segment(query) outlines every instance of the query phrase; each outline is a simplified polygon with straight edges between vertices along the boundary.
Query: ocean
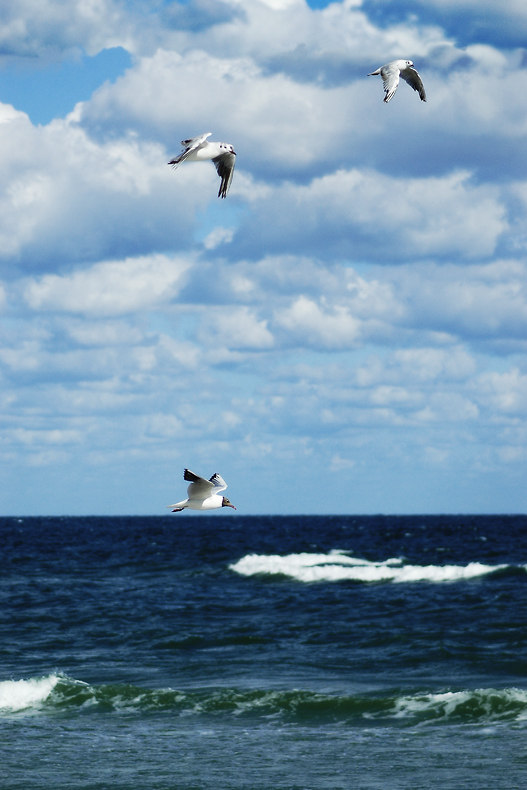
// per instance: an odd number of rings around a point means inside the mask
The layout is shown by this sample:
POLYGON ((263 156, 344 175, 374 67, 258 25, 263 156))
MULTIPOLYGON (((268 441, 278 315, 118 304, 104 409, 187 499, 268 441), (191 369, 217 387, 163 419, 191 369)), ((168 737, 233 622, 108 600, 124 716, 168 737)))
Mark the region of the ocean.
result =
POLYGON ((111 790, 403 790, 513 790, 527 787, 527 516, 312 516, 262 517, 218 514, 148 517, 0 518, 0 787, 4 790, 83 788, 111 790))

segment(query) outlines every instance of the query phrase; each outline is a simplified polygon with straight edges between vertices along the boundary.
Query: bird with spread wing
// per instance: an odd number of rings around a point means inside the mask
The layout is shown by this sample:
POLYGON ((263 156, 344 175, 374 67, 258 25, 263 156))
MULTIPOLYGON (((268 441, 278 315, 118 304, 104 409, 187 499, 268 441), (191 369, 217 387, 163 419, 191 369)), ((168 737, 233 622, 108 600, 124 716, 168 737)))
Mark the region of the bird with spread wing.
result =
POLYGON ((206 133, 180 142, 184 149, 179 155, 168 162, 175 169, 183 162, 187 161, 191 162, 198 161, 212 160, 221 179, 218 197, 225 198, 232 181, 236 158, 236 154, 231 144, 207 141, 212 133, 206 133))
POLYGON ((216 509, 222 507, 230 507, 236 510, 235 506, 224 496, 219 493, 226 489, 227 485, 221 476, 215 472, 208 481, 192 472, 188 469, 184 469, 184 479, 190 483, 187 489, 188 498, 182 501, 169 506, 173 512, 178 512, 185 509, 202 510, 216 509))

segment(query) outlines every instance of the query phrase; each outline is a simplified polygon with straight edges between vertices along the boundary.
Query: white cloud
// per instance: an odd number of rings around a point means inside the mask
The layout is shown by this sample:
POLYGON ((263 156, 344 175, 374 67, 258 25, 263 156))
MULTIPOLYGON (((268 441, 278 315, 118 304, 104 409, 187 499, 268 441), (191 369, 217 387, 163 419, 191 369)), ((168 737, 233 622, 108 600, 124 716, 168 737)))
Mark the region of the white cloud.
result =
MULTIPOLYGON (((451 33, 459 43, 482 42, 497 43, 505 47, 523 46, 527 29, 527 11, 522 0, 505 0, 498 4, 490 0, 428 0, 412 0, 411 9, 419 19, 439 23, 451 33)), ((409 7, 402 3, 398 8, 396 14, 402 20, 407 19, 409 7)), ((392 0, 376 0, 377 5, 387 5, 393 17, 394 9, 392 0)))
POLYGON ((458 346, 447 349, 421 348, 396 351, 393 356, 394 362, 397 366, 400 375, 405 377, 411 376, 423 381, 431 381, 438 380, 447 381, 466 380, 476 372, 477 366, 473 357, 463 348, 458 346))
POLYGON ((126 345, 142 341, 142 334, 139 328, 123 321, 85 321, 81 319, 67 319, 64 323, 65 329, 73 340, 83 346, 107 346, 126 345))
POLYGON ((7 304, 7 297, 6 290, 3 284, 0 281, 0 310, 4 310, 7 304))
MULTIPOLYGON (((424 4, 446 9, 452 9, 458 12, 461 10, 475 10, 479 16, 486 14, 496 14, 497 8, 493 0, 417 0, 424 4)), ((500 17, 504 18, 508 16, 514 17, 522 17, 527 21, 527 10, 522 0, 502 0, 499 7, 500 17)))
POLYGON ((383 360, 376 356, 371 356, 367 363, 358 367, 355 372, 355 379, 357 384, 362 387, 378 386, 382 382, 393 384, 406 383, 419 386, 441 382, 469 381, 477 370, 476 360, 461 346, 446 349, 427 348, 398 349, 383 360))
POLYGON ((0 256, 28 268, 42 267, 50 262, 59 267, 65 262, 113 257, 155 249, 167 249, 191 242, 195 212, 203 199, 203 185, 207 183, 207 169, 198 167, 191 173, 182 168, 176 175, 166 165, 166 155, 161 146, 141 141, 133 136, 100 144, 91 139, 77 124, 74 116, 53 122, 46 127, 33 127, 26 115, 8 111, 0 125, 0 174, 3 180, 0 195, 0 256))
POLYGON ((0 46, 3 52, 12 55, 28 57, 43 57, 56 56, 72 50, 77 51, 83 49, 90 54, 94 54, 104 48, 115 46, 131 46, 133 41, 129 15, 120 3, 116 3, 111 0, 69 0, 65 3, 58 0, 3 0, 0 21, 0 46))
POLYGON ((276 323, 293 335, 297 343, 332 348, 352 347, 359 340, 360 330, 360 321, 352 315, 346 307, 339 305, 334 306, 328 309, 326 305, 321 305, 304 296, 299 296, 290 306, 275 317, 276 323))
POLYGON ((331 471, 338 472, 344 471, 348 471, 353 468, 356 464, 355 460, 347 458, 343 458, 338 454, 337 454, 331 458, 330 467, 331 471))
POLYGON ((388 273, 392 286, 406 307, 406 319, 409 325, 437 330, 468 339, 487 341, 525 339, 527 327, 527 268, 524 262, 511 260, 498 260, 486 265, 476 264, 462 267, 454 265, 401 267, 388 273))
POLYGON ((393 178, 373 172, 341 171, 317 178, 306 186, 287 183, 274 189, 272 194, 254 203, 251 214, 235 234, 229 254, 233 255, 238 250, 244 253, 258 249, 314 252, 380 261, 388 263, 414 258, 455 256, 470 260, 492 255, 500 237, 507 229, 506 211, 497 188, 472 183, 467 173, 456 173, 437 178, 393 178))
POLYGON ((37 340, 22 340, 22 342, 18 342, 15 347, 2 347, 0 350, 0 361, 6 366, 14 371, 21 372, 36 370, 40 367, 42 361, 39 352, 41 347, 37 340))
POLYGON ((267 320, 259 318, 246 306, 232 308, 225 310, 216 310, 208 314, 200 330, 199 336, 204 345, 208 349, 211 359, 216 355, 219 347, 225 346, 231 349, 267 349, 273 346, 274 338, 267 325, 267 320))
POLYGON ((513 367, 502 373, 494 371, 482 374, 478 381, 478 392, 477 396, 482 403, 495 409, 502 414, 520 417, 527 415, 527 375, 522 373, 517 367, 513 367))
POLYGON ((220 226, 215 228, 205 238, 203 242, 204 248, 207 250, 213 250, 224 243, 228 243, 232 240, 234 233, 234 229, 225 228, 220 226))
MULTIPOLYGON (((196 303, 254 305, 262 319, 266 319, 278 345, 298 344, 330 349, 351 348, 367 342, 390 346, 401 344, 435 349, 436 355, 429 365, 440 365, 441 375, 451 377, 454 365, 461 372, 467 365, 472 371, 472 364, 459 350, 459 343, 477 344, 478 351, 485 348, 493 353, 506 353, 504 343, 520 345, 527 329, 526 265, 518 261, 506 260, 483 265, 435 264, 406 264, 395 267, 377 266, 371 268, 366 276, 360 276, 350 265, 328 264, 303 256, 268 256, 257 262, 222 263, 220 288, 217 278, 217 263, 201 261, 189 271, 185 297, 196 303)), ((411 352, 401 351, 400 363, 411 352)))
POLYGON ((415 414, 416 419, 420 421, 441 423, 442 424, 450 422, 463 422, 476 420, 480 414, 477 405, 466 397, 459 393, 452 392, 432 393, 425 408, 415 414))
POLYGON ((307 3, 297 0, 285 2, 281 0, 227 0, 223 6, 233 8, 233 13, 211 25, 206 24, 206 12, 203 16, 203 24, 194 28, 180 24, 178 30, 167 30, 157 38, 162 46, 180 51, 191 48, 231 57, 248 54, 264 62, 273 62, 273 58, 289 53, 308 63, 325 57, 338 62, 345 59, 348 63, 363 62, 363 58, 397 57, 402 51, 421 55, 445 40, 441 29, 435 25, 421 25, 414 20, 385 29, 372 22, 356 1, 331 3, 324 9, 310 9, 307 3))
MULTIPOLYGON (((191 1, 187 4, 116 5, 102 0, 72 4, 24 1, 20 7, 8 2, 0 27, 5 52, 36 54, 36 62, 122 43, 137 57, 116 84, 106 84, 65 119, 38 128, 12 106, 0 105, 0 255, 4 263, 0 363, 3 408, 0 456, 7 474, 3 497, 11 497, 10 474, 26 479, 28 467, 61 482, 61 503, 70 491, 87 490, 85 505, 158 512, 175 467, 196 463, 227 470, 246 492, 245 508, 297 509, 280 495, 284 468, 296 482, 313 475, 326 493, 351 470, 354 497, 339 489, 331 500, 337 509, 392 509, 396 490, 403 506, 432 508, 427 492, 436 490, 436 503, 462 509, 480 503, 481 486, 495 486, 494 502, 502 504, 509 481, 525 472, 525 331, 527 323, 524 142, 527 117, 522 95, 525 72, 522 50, 487 39, 469 40, 436 26, 448 0, 428 3, 422 16, 386 18, 381 29, 360 2, 333 3, 317 12, 300 0, 191 1), (182 165, 175 173, 165 164, 184 136, 211 130, 214 138, 234 143, 239 157, 228 200, 217 201, 218 178, 212 163, 182 165), (426 105, 404 84, 389 107, 383 104, 381 84, 365 74, 397 55, 414 58, 430 96, 426 105), (461 478, 469 493, 455 500, 450 496, 461 478), (119 494, 107 484, 109 477, 127 489, 119 494), (255 471, 267 492, 254 492, 255 471), (87 469, 94 483, 90 492, 83 486, 87 469), (374 480, 384 480, 381 500, 374 480)), ((509 23, 516 8, 504 4, 503 19, 509 23)))
POLYGON ((26 430, 21 428, 15 429, 8 435, 13 441, 28 445, 51 444, 51 445, 74 444, 82 443, 83 439, 83 435, 81 431, 77 430, 63 430, 57 429, 36 431, 34 430, 26 430))
POLYGON ((159 50, 152 56, 143 58, 112 85, 103 85, 89 101, 80 108, 79 120, 87 130, 113 125, 124 134, 130 128, 161 139, 177 153, 180 139, 210 130, 214 140, 234 143, 242 168, 247 158, 271 164, 273 159, 297 168, 311 164, 316 159, 320 135, 327 132, 326 118, 329 112, 341 117, 342 134, 344 129, 346 90, 342 88, 328 91, 315 84, 299 84, 282 73, 269 74, 252 59, 239 57, 225 58, 214 57, 201 50, 191 51, 183 55, 176 51, 159 50))
POLYGON ((24 299, 33 310, 51 310, 99 316, 119 315, 147 309, 170 302, 178 293, 183 283, 183 278, 190 265, 190 261, 159 255, 153 255, 120 261, 101 262, 88 269, 78 270, 69 275, 61 276, 50 274, 29 282, 24 289, 24 299))

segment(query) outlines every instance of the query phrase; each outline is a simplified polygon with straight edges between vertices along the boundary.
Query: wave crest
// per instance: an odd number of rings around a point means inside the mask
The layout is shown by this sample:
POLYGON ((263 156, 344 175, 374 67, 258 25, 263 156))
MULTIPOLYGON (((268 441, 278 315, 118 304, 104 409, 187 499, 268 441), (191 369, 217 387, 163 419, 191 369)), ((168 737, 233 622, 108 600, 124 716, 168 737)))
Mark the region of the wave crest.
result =
POLYGON ((35 710, 39 709, 51 693, 60 680, 59 675, 52 675, 44 677, 38 678, 33 678, 26 680, 11 680, 0 682, 0 714, 13 713, 29 709, 35 710))
POLYGON ((275 555, 247 555, 228 567, 243 576, 264 575, 281 575, 305 582, 330 581, 383 582, 401 583, 423 581, 439 583, 456 581, 469 579, 503 570, 509 566, 503 565, 490 566, 477 562, 472 562, 465 565, 435 565, 421 566, 406 564, 400 559, 389 559, 378 562, 373 562, 348 556, 345 552, 334 550, 328 554, 300 553, 283 556, 275 555))
POLYGON ((236 719, 317 726, 321 724, 346 724, 352 726, 415 726, 421 724, 481 724, 501 722, 521 722, 527 720, 527 690, 514 688, 463 690, 413 694, 330 694, 307 690, 208 688, 184 691, 170 688, 150 689, 127 684, 111 684, 95 686, 63 676, 51 675, 43 678, 0 682, 0 716, 24 713, 43 714, 97 712, 104 714, 150 715, 170 713, 176 717, 213 718, 219 716, 236 719))

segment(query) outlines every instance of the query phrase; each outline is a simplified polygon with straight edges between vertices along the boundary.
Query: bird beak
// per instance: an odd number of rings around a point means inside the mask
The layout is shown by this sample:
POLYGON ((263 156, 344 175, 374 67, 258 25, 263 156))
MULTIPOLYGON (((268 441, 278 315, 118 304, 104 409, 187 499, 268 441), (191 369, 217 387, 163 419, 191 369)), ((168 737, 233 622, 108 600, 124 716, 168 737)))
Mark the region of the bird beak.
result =
POLYGON ((235 510, 236 510, 236 507, 234 505, 230 504, 228 506, 235 510))

